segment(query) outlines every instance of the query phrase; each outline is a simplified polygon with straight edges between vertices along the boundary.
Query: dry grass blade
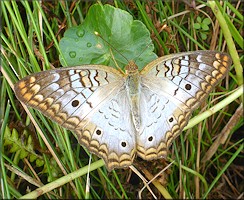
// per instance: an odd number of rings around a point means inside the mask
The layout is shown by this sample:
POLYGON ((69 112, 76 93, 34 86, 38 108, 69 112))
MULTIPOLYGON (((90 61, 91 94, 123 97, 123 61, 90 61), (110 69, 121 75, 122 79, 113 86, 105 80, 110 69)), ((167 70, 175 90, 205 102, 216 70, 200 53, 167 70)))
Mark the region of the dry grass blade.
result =
POLYGON ((216 152, 218 148, 221 144, 224 144, 232 130, 233 130, 233 127, 237 125, 236 124, 243 116, 243 104, 241 103, 239 107, 238 107, 233 115, 228 122, 214 142, 209 149, 205 154, 205 155, 202 160, 203 163, 211 159, 211 158, 216 152))

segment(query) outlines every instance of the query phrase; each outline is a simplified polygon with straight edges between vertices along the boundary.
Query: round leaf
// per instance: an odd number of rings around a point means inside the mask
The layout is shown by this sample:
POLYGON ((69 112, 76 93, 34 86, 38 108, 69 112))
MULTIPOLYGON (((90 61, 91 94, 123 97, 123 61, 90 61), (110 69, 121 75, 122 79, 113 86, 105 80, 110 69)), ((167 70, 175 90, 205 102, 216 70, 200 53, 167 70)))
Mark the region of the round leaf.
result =
POLYGON ((206 34, 201 32, 200 35, 201 33, 201 37, 204 41, 205 40, 207 39, 207 35, 206 34))
POLYGON ((28 156, 29 153, 24 149, 21 149, 20 154, 20 159, 22 159, 28 156))
POLYGON ((32 162, 37 159, 37 156, 35 154, 31 154, 30 157, 30 162, 32 162))
POLYGON ((208 25, 212 22, 211 21, 209 18, 205 18, 202 23, 208 25))
POLYGON ((198 23, 194 23, 193 27, 194 25, 194 29, 200 29, 201 27, 202 26, 198 23))
POLYGON ((209 28, 208 25, 204 24, 200 24, 202 25, 201 28, 202 26, 202 30, 206 31, 210 29, 209 28))
POLYGON ((39 167, 43 166, 44 165, 44 161, 40 159, 36 159, 36 166, 39 167))
POLYGON ((198 16, 197 18, 197 22, 201 23, 202 21, 201 17, 198 16))
POLYGON ((95 3, 89 10, 84 23, 76 27, 73 27, 67 30, 60 42, 60 47, 66 61, 60 60, 63 66, 76 66, 86 64, 101 64, 115 67, 116 65, 113 59, 113 55, 118 65, 122 68, 127 65, 129 60, 136 60, 136 64, 141 68, 157 57, 153 52, 154 47, 151 40, 149 32, 143 23, 137 20, 133 20, 132 16, 127 12, 113 7, 109 5, 102 6, 95 3), (99 33, 103 37, 101 38, 94 34, 95 31, 99 33))

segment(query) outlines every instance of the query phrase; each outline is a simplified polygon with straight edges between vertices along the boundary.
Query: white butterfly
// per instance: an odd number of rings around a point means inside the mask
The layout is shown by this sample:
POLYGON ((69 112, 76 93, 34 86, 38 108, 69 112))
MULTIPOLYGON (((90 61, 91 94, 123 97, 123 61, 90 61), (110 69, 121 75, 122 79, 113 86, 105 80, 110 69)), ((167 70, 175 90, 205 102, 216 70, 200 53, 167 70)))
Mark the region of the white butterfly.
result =
POLYGON ((15 92, 18 98, 27 105, 37 109, 50 118, 62 126, 73 131, 77 134, 79 143, 83 145, 93 153, 103 158, 109 170, 119 167, 125 167, 131 165, 136 154, 146 160, 156 159, 167 155, 167 151, 173 139, 178 136, 187 123, 194 109, 196 109, 213 88, 227 73, 231 64, 231 58, 227 54, 215 51, 195 51, 191 52, 173 54, 156 59, 143 68, 140 72, 134 62, 129 62, 125 69, 125 73, 110 67, 101 65, 85 65, 74 67, 51 70, 33 74, 24 78, 15 84, 15 92))

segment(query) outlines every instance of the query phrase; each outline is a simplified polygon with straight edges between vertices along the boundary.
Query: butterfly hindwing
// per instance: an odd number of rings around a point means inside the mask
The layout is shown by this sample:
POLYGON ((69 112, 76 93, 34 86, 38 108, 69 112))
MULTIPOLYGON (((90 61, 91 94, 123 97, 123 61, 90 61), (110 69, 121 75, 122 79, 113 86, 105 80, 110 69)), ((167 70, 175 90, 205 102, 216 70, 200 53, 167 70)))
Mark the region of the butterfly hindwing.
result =
POLYGON ((126 90, 123 88, 108 101, 104 105, 100 106, 98 111, 89 116, 87 116, 83 126, 80 130, 76 130, 76 131, 80 144, 85 145, 90 151, 103 158, 109 170, 115 168, 128 166, 132 164, 134 158, 136 142, 134 126, 131 119, 129 102, 126 94, 126 90))
POLYGON ((151 90, 146 87, 142 87, 140 100, 141 104, 141 121, 142 126, 137 138, 137 154, 142 158, 146 160, 150 160, 155 159, 161 157, 166 157, 168 148, 171 142, 174 138, 174 135, 179 133, 183 128, 186 124, 189 117, 189 110, 186 109, 180 106, 180 102, 175 101, 171 101, 167 96, 160 94, 160 92, 151 90))

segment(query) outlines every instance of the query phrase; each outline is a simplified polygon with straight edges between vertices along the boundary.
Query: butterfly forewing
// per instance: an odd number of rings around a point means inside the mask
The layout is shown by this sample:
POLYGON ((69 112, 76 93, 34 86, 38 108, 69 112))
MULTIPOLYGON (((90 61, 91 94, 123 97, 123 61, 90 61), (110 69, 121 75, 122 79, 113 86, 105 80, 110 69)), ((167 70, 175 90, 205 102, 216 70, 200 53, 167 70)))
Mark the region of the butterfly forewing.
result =
POLYGON ((68 68, 64 68, 37 73, 26 77, 19 81, 15 86, 15 92, 18 99, 28 105, 37 109, 50 118, 64 127, 73 130, 79 128, 79 123, 89 114, 95 111, 99 104, 100 104, 110 95, 117 92, 117 91, 124 83, 122 75, 116 70, 111 69, 105 66, 81 66, 83 67, 68 68))

